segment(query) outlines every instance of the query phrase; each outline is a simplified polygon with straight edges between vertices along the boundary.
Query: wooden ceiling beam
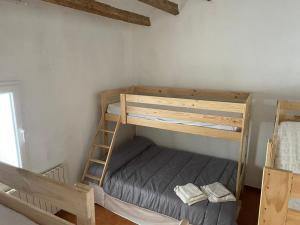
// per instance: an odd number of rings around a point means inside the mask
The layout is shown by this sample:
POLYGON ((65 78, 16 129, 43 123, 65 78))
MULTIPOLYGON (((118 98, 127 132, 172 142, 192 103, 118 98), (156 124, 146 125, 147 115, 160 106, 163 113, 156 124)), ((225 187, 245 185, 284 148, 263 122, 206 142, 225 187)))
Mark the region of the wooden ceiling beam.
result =
POLYGON ((174 15, 178 15, 179 13, 179 9, 178 4, 175 3, 167 0, 137 0, 139 1, 152 6, 153 7, 157 8, 164 11, 174 15))
POLYGON ((98 15, 126 22, 145 26, 149 26, 151 25, 150 18, 139 14, 124 10, 116 8, 107 4, 106 4, 92 0, 42 0, 42 1, 51 3, 67 7, 74 9, 79 10, 98 15))

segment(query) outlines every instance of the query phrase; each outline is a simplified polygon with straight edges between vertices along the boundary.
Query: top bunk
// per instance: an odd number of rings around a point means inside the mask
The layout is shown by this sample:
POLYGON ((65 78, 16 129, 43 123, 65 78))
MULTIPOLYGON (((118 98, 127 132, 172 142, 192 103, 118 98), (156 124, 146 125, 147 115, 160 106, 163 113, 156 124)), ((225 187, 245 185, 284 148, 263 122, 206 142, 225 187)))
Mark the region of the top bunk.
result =
POLYGON ((230 140, 237 141, 241 141, 244 131, 248 130, 250 110, 251 97, 250 93, 242 92, 191 89, 183 88, 153 87, 147 86, 134 86, 130 87, 101 92, 101 111, 107 121, 117 121, 120 115, 122 124, 129 124, 157 128, 167 130, 230 140))
POLYGON ((300 173, 300 168, 299 163, 295 161, 299 158, 295 156, 299 154, 300 134, 300 102, 288 101, 278 101, 277 106, 276 120, 274 130, 273 136, 271 140, 269 140, 266 161, 266 167, 274 167, 280 169, 288 170, 293 172, 300 173))

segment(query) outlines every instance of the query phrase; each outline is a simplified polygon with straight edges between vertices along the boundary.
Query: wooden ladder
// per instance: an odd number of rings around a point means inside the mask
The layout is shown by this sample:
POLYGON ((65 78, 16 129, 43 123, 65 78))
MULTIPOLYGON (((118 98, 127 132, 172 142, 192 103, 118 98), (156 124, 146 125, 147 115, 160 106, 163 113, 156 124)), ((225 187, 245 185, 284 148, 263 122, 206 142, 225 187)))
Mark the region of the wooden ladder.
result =
MULTIPOLYGON (((94 138, 93 143, 86 162, 84 172, 82 178, 82 182, 84 182, 86 178, 97 181, 100 186, 104 185, 103 184, 105 175, 108 168, 109 163, 112 153, 116 139, 117 134, 121 123, 121 117, 120 115, 115 125, 114 131, 108 130, 104 116, 102 116, 97 129, 96 134, 94 138), (99 177, 92 175, 88 173, 91 163, 95 164, 95 163, 103 166, 101 177, 99 177), (97 158, 94 158, 94 155, 100 150, 104 150, 104 157, 106 159, 101 160, 97 158), (102 140, 107 144, 99 144, 100 135, 104 135, 103 136, 102 140), (111 139, 109 144, 108 145, 109 141, 108 135, 112 135, 111 139)), ((100 152, 100 154, 103 153, 103 152, 100 152)))

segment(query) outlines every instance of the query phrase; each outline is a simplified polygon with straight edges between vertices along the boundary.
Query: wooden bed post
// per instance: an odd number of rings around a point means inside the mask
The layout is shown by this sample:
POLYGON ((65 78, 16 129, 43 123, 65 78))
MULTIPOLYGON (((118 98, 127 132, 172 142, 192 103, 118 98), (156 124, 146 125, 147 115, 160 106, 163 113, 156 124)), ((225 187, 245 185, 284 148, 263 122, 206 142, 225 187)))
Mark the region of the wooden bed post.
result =
MULTIPOLYGON (((90 187, 83 185, 72 186, 67 184, 61 183, 41 175, 19 168, 14 167, 0 162, 0 182, 18 191, 35 196, 39 199, 42 199, 56 206, 77 216, 77 225, 95 225, 94 191, 90 187)), ((0 203, 24 215, 40 225, 69 225, 69 223, 37 208, 16 198, 5 192, 0 192, 0 203)))
POLYGON ((120 105, 121 109, 120 107, 121 113, 121 120, 123 124, 127 124, 127 120, 126 105, 126 94, 121 94, 120 97, 120 105))
POLYGON ((236 198, 239 199, 241 191, 242 191, 243 187, 245 172, 247 163, 248 149, 249 148, 248 143, 249 138, 250 120, 252 96, 250 94, 248 98, 245 105, 244 112, 242 113, 243 117, 243 121, 242 130, 240 141, 240 154, 238 164, 237 178, 236 191, 236 198))
POLYGON ((84 199, 82 203, 83 207, 82 214, 77 216, 77 225, 95 225, 95 214, 94 195, 94 190, 91 188, 85 185, 80 184, 76 184, 76 188, 77 187, 83 190, 86 190, 86 194, 84 199))

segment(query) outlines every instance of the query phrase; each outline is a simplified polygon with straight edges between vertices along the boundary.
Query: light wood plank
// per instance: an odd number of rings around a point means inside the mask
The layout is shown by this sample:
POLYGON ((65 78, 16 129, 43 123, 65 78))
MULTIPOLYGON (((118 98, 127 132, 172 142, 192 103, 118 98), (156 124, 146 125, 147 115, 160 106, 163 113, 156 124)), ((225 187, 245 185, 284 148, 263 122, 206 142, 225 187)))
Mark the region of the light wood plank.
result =
POLYGON ((238 118, 221 116, 212 115, 196 113, 180 112, 178 111, 164 110, 147 108, 131 106, 127 106, 127 113, 130 114, 137 114, 142 115, 153 116, 163 118, 168 118, 181 120, 197 122, 210 123, 215 124, 226 125, 236 127, 242 127, 242 118, 238 118))
POLYGON ((119 117, 119 116, 114 114, 106 113, 105 116, 105 120, 112 122, 117 122, 119 117))
POLYGON ((224 102, 212 101, 199 100, 189 99, 175 98, 159 97, 153 96, 135 95, 127 94, 126 97, 126 102, 140 103, 145 104, 168 106, 176 107, 189 108, 206 110, 221 111, 226 112, 243 113, 245 108, 245 104, 239 103, 224 102))
POLYGON ((121 120, 122 124, 126 124, 127 122, 127 105, 126 103, 127 99, 127 95, 125 94, 121 94, 120 97, 120 108, 121 120))
POLYGON ((139 94, 150 95, 155 95, 173 97, 194 97, 192 98, 201 97, 205 97, 203 98, 211 97, 219 99, 226 99, 234 101, 236 100, 240 100, 241 102, 245 102, 249 96, 250 94, 251 93, 243 92, 222 91, 216 90, 194 89, 190 88, 164 87, 144 86, 140 85, 139 86, 135 86, 135 93, 139 94))
POLYGON ((293 174, 293 181, 291 193, 291 198, 298 199, 300 199, 300 175, 298 174, 293 174))
POLYGON ((132 118, 128 117, 127 119, 127 123, 130 124, 141 126, 156 128, 160 129, 173 131, 192 134, 205 136, 219 138, 230 140, 239 140, 241 135, 241 133, 240 132, 236 132, 221 130, 210 128, 191 126, 187 125, 175 124, 166 123, 157 121, 153 121, 145 119, 139 118, 132 118))
POLYGON ((110 146, 104 167, 102 173, 102 174, 99 185, 102 186, 104 181, 104 180, 108 167, 114 148, 118 133, 118 131, 120 127, 121 122, 121 118, 119 115, 119 118, 116 124, 113 137, 112 138, 110 146))
POLYGON ((137 0, 141 2, 142 2, 151 6, 159 9, 174 15, 178 15, 179 13, 178 3, 177 5, 176 3, 166 0, 137 0))
POLYGON ((94 202, 89 202, 93 193, 92 189, 88 192, 79 188, 62 183, 58 183, 57 181, 53 180, 38 174, 35 174, 29 171, 11 166, 0 162, 0 182, 5 184, 10 187, 22 192, 28 193, 37 197, 37 198, 45 200, 52 203, 56 206, 63 209, 68 211, 81 218, 86 218, 86 221, 90 221, 90 224, 94 224, 94 219, 92 213, 94 205, 94 202), (89 205, 89 208, 84 206, 89 205))
POLYGON ((293 210, 289 209, 287 214, 286 225, 299 225, 300 223, 300 212, 293 210))
POLYGON ((7 207, 12 209, 28 218, 34 222, 41 225, 74 225, 70 223, 45 211, 39 209, 9 194, 2 192, 0 192, 0 203, 6 206, 7 207))
POLYGON ((293 111, 297 111, 300 110, 300 102, 284 101, 280 101, 280 108, 283 110, 293 111))
POLYGON ((264 171, 262 188, 260 208, 259 221, 259 225, 283 225, 285 224, 288 207, 288 200, 289 200, 292 183, 292 173, 286 171, 278 170, 267 168, 265 168, 264 171))
POLYGON ((275 147, 273 142, 271 141, 273 140, 269 140, 267 146, 266 158, 265 165, 267 167, 273 168, 274 167, 275 157, 275 147))
POLYGON ((114 19, 119 20, 126 22, 145 26, 149 26, 151 25, 150 18, 139 14, 120 9, 111 6, 97 1, 91 0, 43 0, 41 1, 47 2, 82 11, 114 19))

